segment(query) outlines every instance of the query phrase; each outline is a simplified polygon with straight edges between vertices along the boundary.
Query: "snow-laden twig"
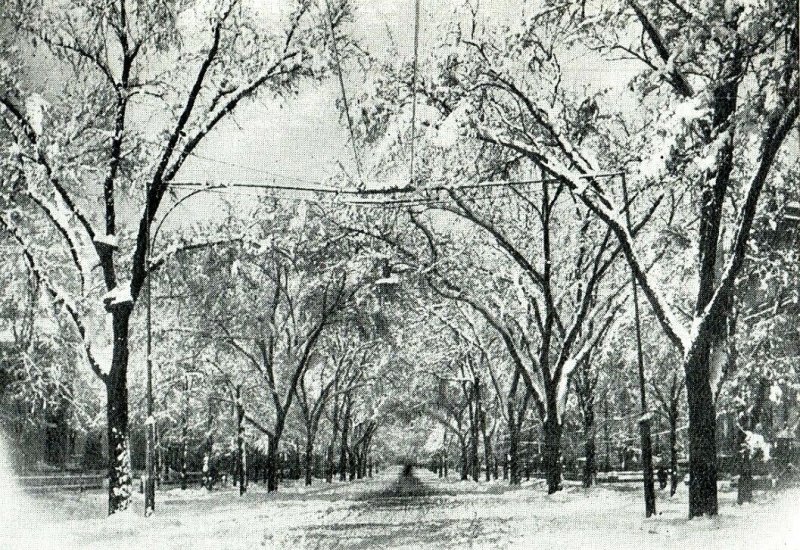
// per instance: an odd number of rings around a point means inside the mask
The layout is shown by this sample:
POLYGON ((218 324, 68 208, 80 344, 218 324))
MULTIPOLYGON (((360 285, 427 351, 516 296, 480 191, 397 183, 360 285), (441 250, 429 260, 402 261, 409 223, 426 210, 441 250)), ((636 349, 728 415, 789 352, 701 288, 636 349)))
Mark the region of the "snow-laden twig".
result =
POLYGON ((26 192, 36 204, 42 209, 53 224, 66 241, 73 262, 77 269, 80 280, 82 292, 85 288, 86 282, 90 277, 90 273, 86 261, 82 258, 79 242, 68 220, 62 215, 57 206, 53 205, 46 197, 38 192, 31 185, 26 192))
POLYGON ((101 367, 87 338, 87 330, 82 320, 76 303, 61 289, 57 287, 39 265, 31 252, 32 248, 15 226, 4 214, 0 213, 0 223, 14 238, 21 248, 27 264, 37 281, 45 286, 56 304, 61 304, 75 326, 80 337, 91 369, 101 380, 105 380, 107 374, 101 367))

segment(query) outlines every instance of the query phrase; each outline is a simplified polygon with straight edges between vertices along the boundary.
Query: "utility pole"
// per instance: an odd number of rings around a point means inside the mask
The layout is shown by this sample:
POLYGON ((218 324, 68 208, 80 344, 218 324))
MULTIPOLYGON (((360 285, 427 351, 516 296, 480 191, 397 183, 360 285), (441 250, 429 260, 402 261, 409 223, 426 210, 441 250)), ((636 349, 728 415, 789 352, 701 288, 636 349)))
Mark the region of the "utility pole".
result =
POLYGON ((155 461, 155 448, 156 430, 153 401, 152 360, 152 303, 151 298, 152 290, 151 279, 152 273, 150 273, 153 244, 157 238, 160 229, 168 216, 181 204, 193 196, 202 193, 205 189, 194 190, 175 202, 162 218, 155 231, 151 233, 150 193, 151 189, 149 179, 146 184, 145 209, 145 219, 147 224, 146 235, 147 248, 146 255, 147 274, 145 282, 146 290, 146 400, 147 419, 145 423, 146 427, 146 447, 145 452, 146 470, 144 482, 144 513, 146 517, 152 514, 155 508, 155 490, 156 484, 155 461))
MULTIPOLYGON (((631 280, 633 295, 638 371, 641 411, 642 415, 639 420, 641 443, 641 451, 644 485, 645 508, 646 518, 656 514, 656 505, 652 457, 652 446, 650 428, 650 415, 647 406, 642 345, 641 337, 640 314, 638 298, 638 288, 635 276, 631 269, 631 280)), ((621 177, 627 229, 631 231, 630 213, 625 173, 621 177)))
POLYGON ((190 398, 189 400, 190 385, 189 372, 184 372, 184 406, 182 424, 181 447, 181 470, 180 474, 181 484, 181 489, 186 490, 188 486, 187 471, 188 445, 188 431, 190 398))
POLYGON ((145 209, 145 218, 147 226, 147 246, 146 263, 148 270, 146 281, 146 293, 147 297, 146 310, 146 407, 147 411, 146 428, 146 470, 144 486, 144 513, 146 517, 152 514, 155 508, 155 479, 154 456, 155 424, 153 405, 152 360, 151 292, 151 279, 150 266, 152 245, 150 231, 150 187, 149 179, 146 186, 145 209))
POLYGON ((605 395, 603 399, 604 421, 604 433, 605 455, 605 460, 604 469, 607 473, 610 469, 610 453, 609 428, 608 405, 607 397, 605 395))

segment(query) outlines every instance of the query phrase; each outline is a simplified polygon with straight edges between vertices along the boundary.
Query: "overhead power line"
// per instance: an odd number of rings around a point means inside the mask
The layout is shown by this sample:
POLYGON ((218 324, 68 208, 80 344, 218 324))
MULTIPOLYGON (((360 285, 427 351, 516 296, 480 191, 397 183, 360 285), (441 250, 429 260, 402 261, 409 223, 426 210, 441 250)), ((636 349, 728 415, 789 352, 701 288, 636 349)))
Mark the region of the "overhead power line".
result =
POLYGON ((319 183, 315 180, 286 174, 283 174, 258 167, 250 166, 230 161, 208 157, 191 151, 190 156, 204 161, 236 168, 247 172, 251 172, 255 174, 260 174, 283 180, 289 180, 301 183, 311 184, 313 185, 319 183))
MULTIPOLYGON (((234 181, 230 182, 176 181, 170 182, 170 186, 191 188, 206 187, 211 190, 246 189, 330 195, 336 197, 351 197, 345 202, 368 205, 386 205, 418 202, 422 203, 441 202, 442 198, 430 196, 430 193, 475 189, 507 188, 546 183, 560 183, 558 178, 548 178, 513 180, 489 180, 452 184, 437 184, 421 187, 412 186, 375 188, 339 187, 310 182, 306 184, 279 183, 274 177, 272 181, 234 181)), ((582 179, 609 178, 621 175, 621 171, 588 174, 577 176, 582 179)), ((300 197, 288 196, 285 198, 307 200, 300 197)))

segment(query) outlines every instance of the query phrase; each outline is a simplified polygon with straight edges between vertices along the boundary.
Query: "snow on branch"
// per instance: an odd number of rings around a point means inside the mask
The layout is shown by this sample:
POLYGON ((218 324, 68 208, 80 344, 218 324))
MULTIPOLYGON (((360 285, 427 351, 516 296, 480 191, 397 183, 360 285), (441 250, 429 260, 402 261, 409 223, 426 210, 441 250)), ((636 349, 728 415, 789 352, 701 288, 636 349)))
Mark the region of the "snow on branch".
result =
POLYGON ((125 304, 132 304, 134 300, 131 294, 130 282, 119 284, 105 294, 102 298, 102 300, 108 309, 125 304))
POLYGON ((634 0, 628 0, 629 3, 651 41, 663 63, 665 64, 662 72, 666 80, 671 83, 677 92, 684 97, 693 97, 694 91, 686 78, 675 66, 675 55, 669 52, 660 33, 647 16, 641 6, 634 0))
POLYGON ((256 420, 251 416, 245 412, 244 418, 247 422, 266 435, 271 438, 274 438, 274 432, 263 425, 256 420))
POLYGON ((617 237, 624 253, 657 318, 672 342, 685 352, 691 342, 689 333, 676 314, 650 280, 640 258, 633 247, 633 238, 628 230, 620 209, 614 207, 611 201, 595 186, 588 183, 594 181, 592 174, 582 173, 576 174, 550 155, 546 155, 530 144, 505 136, 499 135, 490 128, 480 127, 478 134, 479 139, 512 149, 528 157, 536 163, 546 172, 568 186, 590 210, 609 226, 617 237))
POLYGON ((32 248, 25 240, 12 222, 4 215, 0 213, 0 226, 4 227, 13 237, 21 247, 26 262, 36 280, 44 286, 52 297, 56 305, 60 303, 73 322, 81 339, 91 369, 101 380, 105 380, 107 373, 101 367, 87 338, 87 330, 79 314, 78 308, 74 301, 53 283, 47 274, 42 270, 31 252, 32 248))
POLYGON ((84 228, 89 238, 93 238, 95 233, 86 215, 82 213, 63 184, 55 174, 51 165, 39 145, 39 132, 42 122, 40 118, 43 114, 44 106, 39 100, 26 104, 29 112, 27 116, 7 95, 0 95, 0 107, 11 115, 16 122, 21 132, 35 151, 35 162, 43 168, 47 179, 66 206, 84 228), (31 113, 35 120, 30 120, 31 113))
POLYGON ((611 203, 605 197, 601 197, 596 190, 589 191, 582 180, 559 162, 539 156, 541 166, 555 177, 567 184, 577 195, 585 205, 610 227, 617 237, 628 262, 639 284, 652 307, 655 315, 671 340, 684 351, 688 349, 691 343, 690 336, 686 328, 647 275, 647 270, 643 267, 643 263, 633 246, 634 240, 619 211, 611 207, 611 203))
POLYGON ((27 191, 28 196, 43 210, 45 214, 66 241, 73 262, 77 269, 82 290, 85 286, 85 282, 89 279, 90 275, 89 269, 81 256, 78 240, 68 221, 46 198, 30 186, 27 191))
POLYGON ((147 272, 148 274, 160 268, 169 258, 174 256, 179 253, 216 246, 244 242, 245 237, 242 235, 231 237, 212 237, 201 240, 188 242, 179 240, 171 244, 158 254, 151 259, 147 272))
POLYGON ((769 120, 761 148, 761 156, 758 167, 747 186, 736 228, 736 232, 733 245, 718 285, 710 301, 693 327, 693 335, 702 330, 704 323, 715 316, 723 306, 744 260, 751 229, 761 191, 767 179, 775 157, 798 117, 800 109, 800 100, 794 97, 785 110, 775 110, 769 120))
POLYGON ((118 239, 116 235, 112 234, 106 234, 104 235, 95 235, 93 242, 97 244, 106 246, 112 249, 118 249, 118 239))

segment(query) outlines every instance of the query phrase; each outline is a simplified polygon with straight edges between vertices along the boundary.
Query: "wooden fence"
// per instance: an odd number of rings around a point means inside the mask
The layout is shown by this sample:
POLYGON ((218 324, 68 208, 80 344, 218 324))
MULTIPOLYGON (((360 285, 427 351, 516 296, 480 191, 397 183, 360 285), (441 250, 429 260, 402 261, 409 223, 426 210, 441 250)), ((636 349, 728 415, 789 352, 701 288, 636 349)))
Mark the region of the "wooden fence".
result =
POLYGON ((106 471, 99 472, 71 473, 61 473, 17 476, 15 480, 18 486, 27 491, 75 490, 80 491, 91 489, 102 489, 106 484, 106 471))

